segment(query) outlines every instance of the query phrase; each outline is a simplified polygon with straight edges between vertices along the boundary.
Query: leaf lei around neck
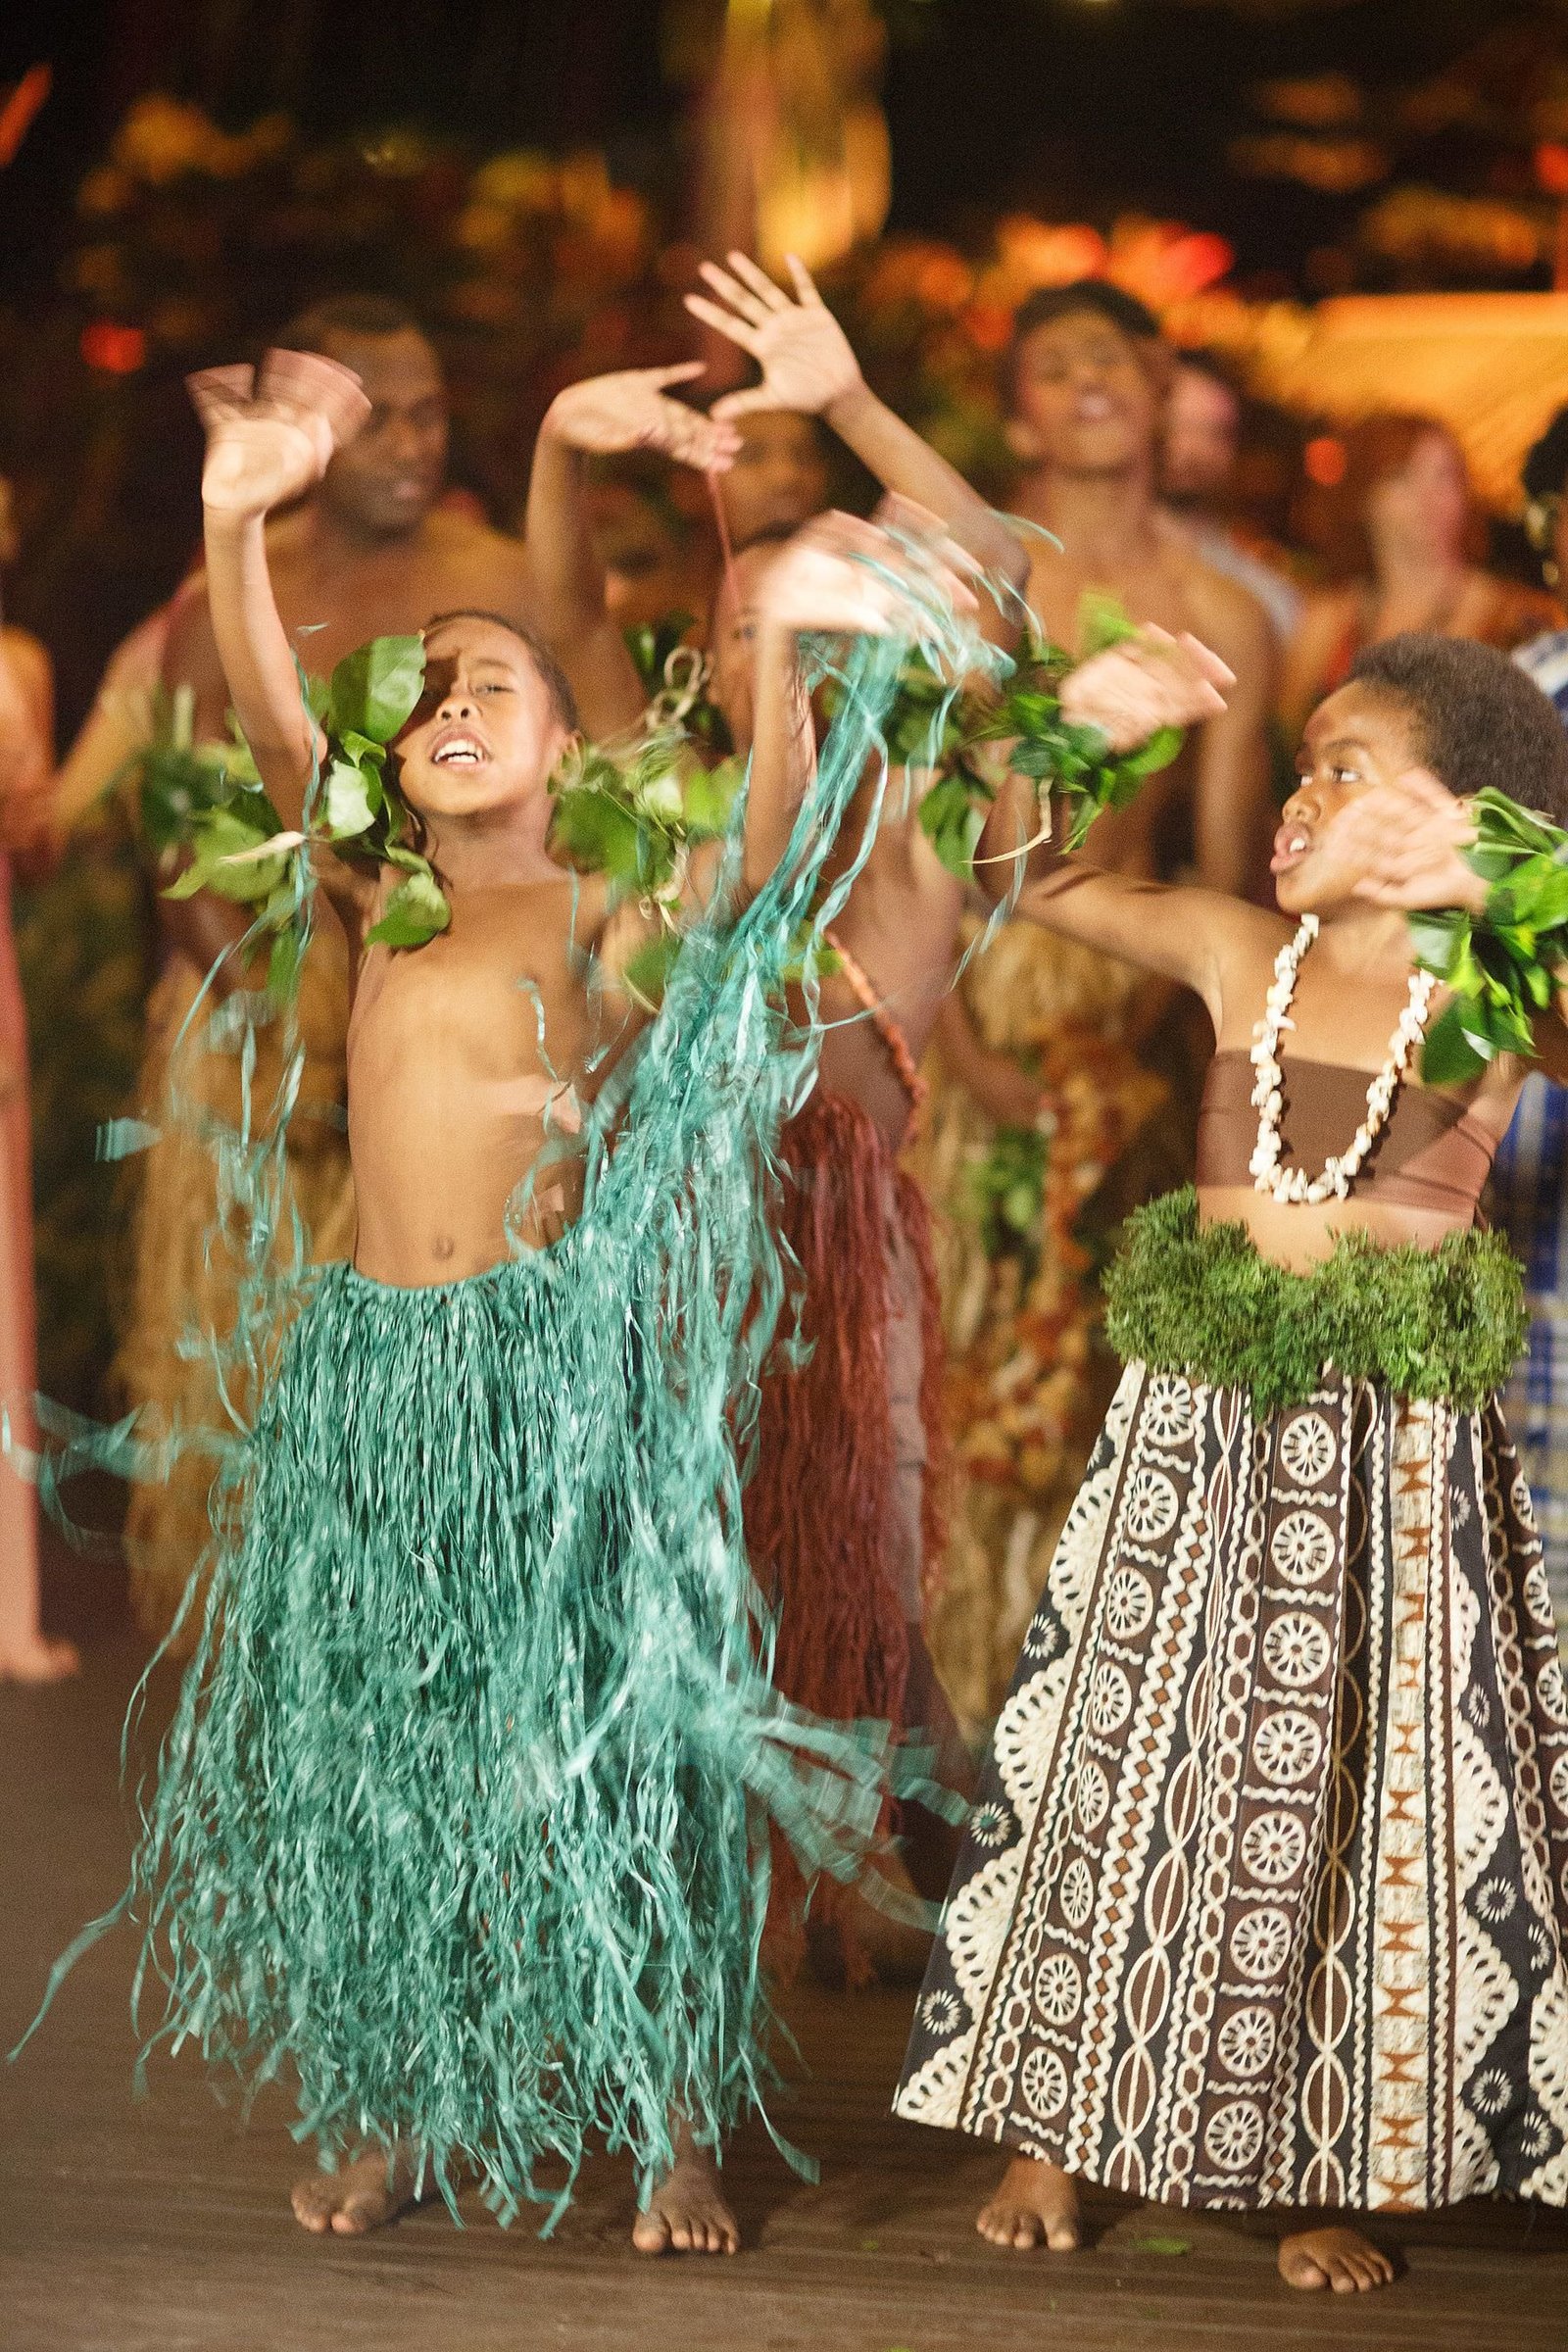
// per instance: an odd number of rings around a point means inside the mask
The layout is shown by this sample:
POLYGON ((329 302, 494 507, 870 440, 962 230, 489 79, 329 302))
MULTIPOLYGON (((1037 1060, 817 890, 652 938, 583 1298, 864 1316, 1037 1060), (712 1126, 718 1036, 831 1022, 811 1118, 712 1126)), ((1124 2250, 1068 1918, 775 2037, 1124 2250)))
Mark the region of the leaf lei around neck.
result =
MULTIPOLYGON (((887 734, 890 758, 897 764, 937 768, 941 772, 920 803, 920 824, 946 868, 967 883, 975 879, 975 856, 999 786, 977 756, 987 744, 1007 744, 1006 771, 1034 782, 1043 809, 1051 798, 1064 799, 1072 809, 1067 848, 1077 850, 1100 811, 1131 803, 1147 778, 1169 765, 1183 747, 1182 731, 1165 726, 1131 753, 1112 757, 1105 736, 1095 726, 1067 721, 1061 713, 1060 688, 1076 660, 1041 633, 1030 615, 1019 652, 992 689, 954 691, 918 657, 911 661, 887 734)), ((1085 660, 1138 632, 1114 599, 1085 600, 1085 660)))
POLYGON ((1534 1018, 1553 1002, 1557 975, 1568 962, 1568 833, 1489 786, 1471 804, 1477 830, 1465 861, 1491 888, 1480 918, 1460 909, 1422 910, 1408 915, 1416 963, 1439 977, 1451 992, 1451 1000, 1428 1034, 1420 1065, 1428 1085, 1460 1085, 1478 1076, 1499 1052, 1534 1057, 1534 1018))
POLYGON ((190 847, 193 860, 163 895, 183 900, 204 889, 255 909, 256 928, 276 934, 270 977, 274 983, 291 975, 296 955, 295 920, 300 900, 296 862, 308 845, 320 845, 353 861, 401 868, 401 877, 366 940, 397 948, 419 947, 449 926, 451 910, 428 858, 415 846, 418 828, 389 770, 391 746, 416 707, 424 685, 423 638, 413 635, 377 637, 344 658, 326 680, 306 679, 305 699, 327 743, 307 798, 307 824, 301 834, 285 830, 238 729, 217 756, 170 741, 150 748, 143 761, 143 824, 155 842, 162 825, 165 848, 190 847), (196 760, 203 790, 199 796, 180 762, 196 760))

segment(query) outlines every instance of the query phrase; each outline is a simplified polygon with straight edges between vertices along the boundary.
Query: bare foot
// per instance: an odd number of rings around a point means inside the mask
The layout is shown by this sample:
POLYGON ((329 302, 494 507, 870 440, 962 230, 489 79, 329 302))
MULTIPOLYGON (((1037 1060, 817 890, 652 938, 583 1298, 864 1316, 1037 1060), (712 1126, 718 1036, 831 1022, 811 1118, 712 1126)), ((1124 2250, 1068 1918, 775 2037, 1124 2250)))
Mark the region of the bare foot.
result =
POLYGON ((79 1657, 75 1647, 69 1642, 34 1634, 0 1652, 0 1682, 11 1681, 27 1685, 44 1685, 68 1678, 79 1670, 79 1657))
POLYGON ((1278 2248, 1278 2269, 1283 2279, 1292 2286, 1307 2290, 1329 2288, 1342 2293, 1364 2291, 1391 2283, 1396 2276, 1391 2260, 1354 2230, 1344 2227, 1326 2227, 1286 2235, 1278 2248))
POLYGON ((674 2167, 655 2191, 648 2208, 638 2214, 632 2232, 634 2249, 649 2255, 669 2251, 734 2255, 740 2248, 740 2230, 719 2188, 718 2169, 712 2150, 695 2144, 687 2131, 678 2135, 674 2167))
POLYGON ((290 2201, 297 2221, 311 2233, 363 2234, 385 2225, 417 2200, 418 2168, 411 2150, 399 2144, 390 2157, 383 2151, 373 2151, 333 2171, 319 2170, 294 2183, 290 2201))
POLYGON ((1011 2161, 997 2191, 980 2212, 976 2225, 978 2232, 994 2245, 1025 2252, 1043 2245, 1055 2252, 1079 2251, 1083 2243, 1082 2216, 1076 2186, 1070 2176, 1050 2162, 1023 2153, 1011 2161))

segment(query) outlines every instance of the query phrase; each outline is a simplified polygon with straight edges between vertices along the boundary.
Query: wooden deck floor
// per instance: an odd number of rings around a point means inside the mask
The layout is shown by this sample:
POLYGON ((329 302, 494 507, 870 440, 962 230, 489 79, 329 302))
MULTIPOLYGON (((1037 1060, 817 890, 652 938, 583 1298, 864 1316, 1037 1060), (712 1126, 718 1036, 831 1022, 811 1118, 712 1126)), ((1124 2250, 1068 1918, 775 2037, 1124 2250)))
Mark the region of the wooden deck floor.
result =
MULTIPOLYGON (((132 2102, 128 1935, 101 1943, 73 1975, 39 2035, 0 2082, 1 2342, 14 2352, 396 2352, 405 2347, 564 2347, 588 2352, 1001 2352, 1060 2346, 1076 2352, 1255 2352, 1300 2346, 1402 2346, 1418 2352, 1564 2352, 1568 2345, 1568 2230, 1557 2215, 1483 2207, 1383 2232, 1404 2254, 1406 2273, 1394 2290, 1355 2301, 1293 2295, 1276 2280, 1268 2230, 1158 2213, 1097 2197, 1093 2249, 1071 2258, 1003 2256, 976 2239, 971 2215, 997 2168, 991 2153, 890 2120, 886 2106, 902 2050, 909 1996, 797 1996, 792 2013, 811 2072, 782 2121, 821 2162, 820 2186, 802 2186, 759 2132, 744 2137, 731 2166, 748 2250, 734 2262, 645 2264, 628 2250, 632 2183, 625 2168, 604 2161, 553 2241, 540 2242, 528 2222, 503 2233, 477 2205, 462 2232, 436 2208, 362 2243, 308 2240, 289 2219, 284 2192, 297 2164, 281 2097, 262 2106, 248 2131, 212 2099, 194 2060, 155 2062, 150 2100, 132 2102)), ((30 2016, 49 1965, 78 1926, 118 1894, 128 1839, 114 1779, 121 1716, 140 1659, 128 1636, 99 1631, 80 1684, 58 1693, 0 1692, 0 2025, 7 2045, 30 2016)))

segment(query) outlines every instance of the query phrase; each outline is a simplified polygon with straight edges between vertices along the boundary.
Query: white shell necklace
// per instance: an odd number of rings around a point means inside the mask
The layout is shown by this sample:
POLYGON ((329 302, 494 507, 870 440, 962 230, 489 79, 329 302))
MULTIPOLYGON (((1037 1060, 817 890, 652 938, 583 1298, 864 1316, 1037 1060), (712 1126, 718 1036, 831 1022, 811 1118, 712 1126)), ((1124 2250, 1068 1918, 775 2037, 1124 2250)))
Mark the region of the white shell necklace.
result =
POLYGON ((1319 918, 1305 913, 1293 940, 1281 949, 1274 962, 1275 977, 1250 1056, 1256 1076, 1250 1100, 1259 1114, 1256 1144, 1249 1165, 1255 1189, 1283 1204, 1318 1204, 1332 1198, 1346 1199, 1370 1150, 1389 1119, 1396 1094, 1424 1033, 1437 977, 1427 972, 1412 972, 1406 1007, 1395 1032, 1383 1066, 1368 1088, 1365 1116, 1346 1152, 1328 1157, 1319 1176, 1310 1179, 1304 1169, 1282 1167, 1279 1122, 1283 1106, 1283 1073, 1279 1057, 1281 1033, 1296 1026, 1288 1017, 1300 961, 1318 934, 1319 918))

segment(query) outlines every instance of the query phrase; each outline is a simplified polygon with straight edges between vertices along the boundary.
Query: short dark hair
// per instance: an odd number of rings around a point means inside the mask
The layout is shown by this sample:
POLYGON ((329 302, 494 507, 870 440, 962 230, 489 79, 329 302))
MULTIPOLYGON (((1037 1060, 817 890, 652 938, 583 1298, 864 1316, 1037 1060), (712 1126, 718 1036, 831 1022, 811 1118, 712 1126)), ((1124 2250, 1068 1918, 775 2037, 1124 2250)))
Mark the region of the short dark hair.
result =
POLYGON ((465 608, 444 612, 426 619, 422 633, 426 638, 433 630, 465 619, 489 623, 511 634, 523 646, 546 688, 554 713, 568 732, 575 732, 581 724, 573 691, 557 658, 547 645, 527 626, 492 610, 465 608))
POLYGON ((1561 496, 1568 481, 1568 406, 1555 413, 1545 430, 1529 451, 1523 468, 1522 487, 1530 500, 1561 496))
POLYGON ((1141 300, 1104 279, 1085 277, 1062 286, 1040 288, 1026 297, 1014 315, 1009 342, 1003 363, 1002 389, 1008 408, 1013 405, 1022 347, 1031 334, 1067 317, 1085 313, 1100 317, 1135 341, 1160 343, 1163 335, 1157 318, 1141 300))
POLYGON ((279 331, 274 340, 278 348, 330 357, 329 343, 339 339, 380 339, 411 332, 426 338, 425 326, 409 307, 397 300, 377 294, 349 292, 323 297, 297 313, 279 331))
POLYGON ((1552 704, 1519 665, 1496 649, 1469 640, 1407 631, 1364 650, 1351 667, 1348 680, 1400 701, 1411 714, 1420 755, 1435 776, 1456 797, 1467 798, 1492 785, 1559 825, 1568 826, 1568 734, 1552 704))

